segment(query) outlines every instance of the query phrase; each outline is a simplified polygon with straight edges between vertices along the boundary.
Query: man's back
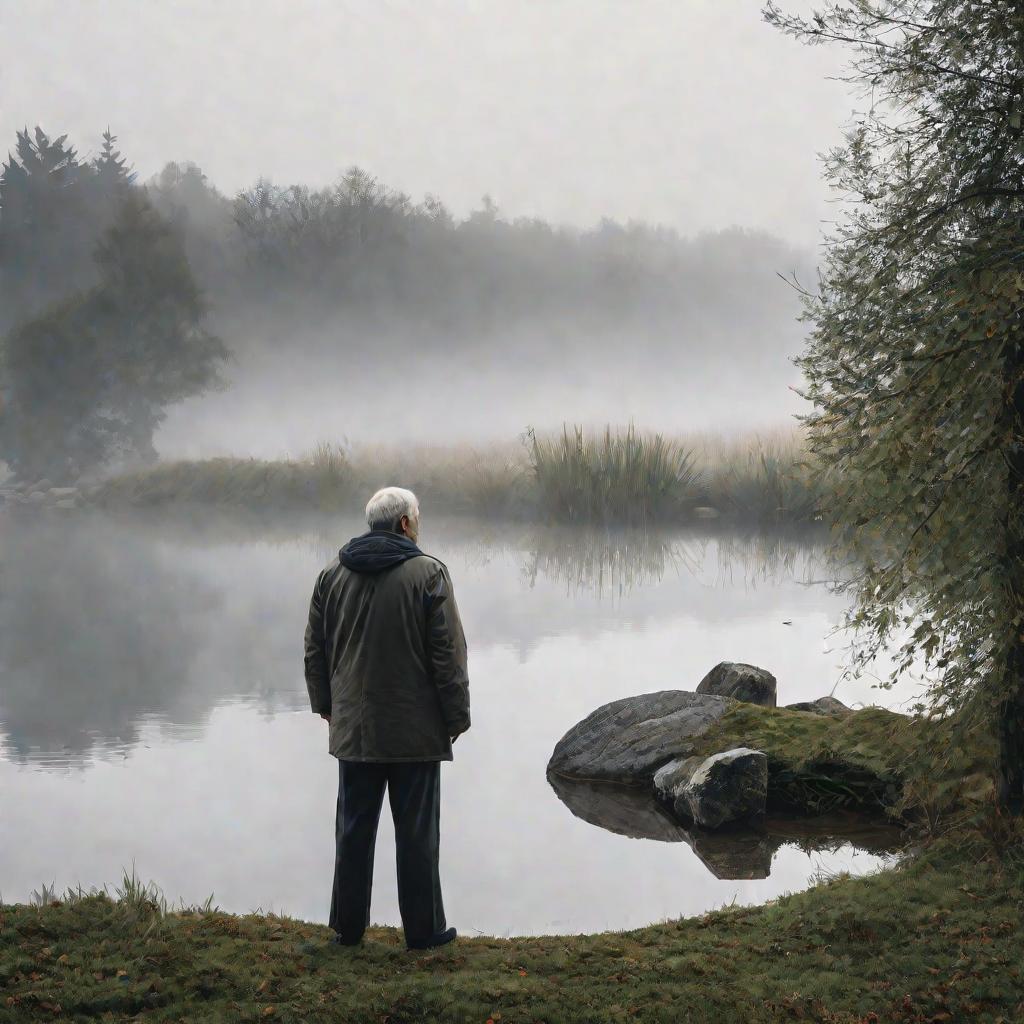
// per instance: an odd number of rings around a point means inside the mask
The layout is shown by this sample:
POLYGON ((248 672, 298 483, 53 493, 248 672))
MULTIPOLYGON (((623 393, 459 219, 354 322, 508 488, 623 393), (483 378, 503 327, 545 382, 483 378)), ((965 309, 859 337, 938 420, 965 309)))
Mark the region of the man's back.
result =
POLYGON ((331 715, 330 752, 343 760, 385 762, 451 760, 451 738, 470 727, 466 643, 447 568, 440 561, 422 553, 409 540, 384 531, 372 531, 352 540, 319 575, 312 599, 306 637, 306 676, 314 709, 331 715))

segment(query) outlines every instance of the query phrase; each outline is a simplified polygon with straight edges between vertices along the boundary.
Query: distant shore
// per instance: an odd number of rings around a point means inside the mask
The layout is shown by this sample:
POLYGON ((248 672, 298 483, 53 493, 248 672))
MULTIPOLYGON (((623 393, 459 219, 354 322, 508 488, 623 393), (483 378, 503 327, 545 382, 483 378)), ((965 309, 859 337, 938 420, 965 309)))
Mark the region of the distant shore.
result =
POLYGON ((48 482, 47 492, 28 481, 9 499, 18 503, 57 504, 49 490, 57 490, 63 505, 89 504, 107 508, 200 505, 285 510, 303 508, 360 513, 368 495, 380 485, 395 483, 413 489, 430 511, 516 521, 645 526, 719 523, 756 527, 779 526, 813 527, 820 524, 821 495, 799 430, 789 429, 726 440, 712 434, 664 438, 626 428, 607 428, 603 435, 590 436, 566 430, 562 435, 476 447, 467 445, 369 446, 352 450, 324 443, 302 457, 272 460, 220 457, 198 460, 170 460, 108 477, 73 494, 48 482))

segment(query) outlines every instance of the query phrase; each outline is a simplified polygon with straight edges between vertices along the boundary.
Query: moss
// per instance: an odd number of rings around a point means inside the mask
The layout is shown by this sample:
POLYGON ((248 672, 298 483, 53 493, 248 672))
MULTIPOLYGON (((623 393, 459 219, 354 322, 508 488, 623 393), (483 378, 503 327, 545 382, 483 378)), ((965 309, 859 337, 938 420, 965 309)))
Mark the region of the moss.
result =
POLYGON ((955 719, 937 720, 902 715, 879 708, 866 708, 841 718, 741 703, 727 713, 701 740, 698 753, 708 754, 743 744, 766 752, 769 760, 769 794, 778 804, 817 813, 839 806, 883 806, 897 816, 910 817, 964 813, 990 798, 995 750, 990 738, 977 726, 966 728, 955 719))

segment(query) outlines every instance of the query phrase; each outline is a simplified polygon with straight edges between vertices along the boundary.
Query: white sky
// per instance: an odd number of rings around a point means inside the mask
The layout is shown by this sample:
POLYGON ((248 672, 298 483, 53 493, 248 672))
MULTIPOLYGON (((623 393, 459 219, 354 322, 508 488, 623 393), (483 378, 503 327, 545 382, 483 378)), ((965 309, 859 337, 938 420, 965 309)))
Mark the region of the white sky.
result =
MULTIPOLYGON (((230 194, 265 174, 279 183, 325 184, 354 162, 418 200, 431 191, 462 215, 489 192, 506 215, 531 215, 587 227, 603 216, 665 223, 688 233, 736 224, 766 228, 796 243, 814 245, 830 212, 816 154, 836 143, 854 104, 845 85, 825 78, 841 71, 841 52, 803 46, 763 24, 757 0, 204 0, 0 0, 0 145, 12 147, 16 128, 39 123, 51 134, 68 133, 83 155, 94 151, 108 122, 143 180, 171 159, 196 161, 219 188, 230 194)), ((807 10, 810 0, 790 0, 790 8, 807 10)))

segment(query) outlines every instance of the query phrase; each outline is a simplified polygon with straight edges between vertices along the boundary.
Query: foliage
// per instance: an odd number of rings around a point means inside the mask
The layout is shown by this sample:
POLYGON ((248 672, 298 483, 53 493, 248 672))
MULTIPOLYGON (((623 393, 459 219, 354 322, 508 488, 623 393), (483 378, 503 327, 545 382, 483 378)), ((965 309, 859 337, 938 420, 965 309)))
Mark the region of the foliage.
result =
POLYGON ((1020 804, 1024 794, 1024 454, 1024 247, 1024 153, 1021 98, 1024 93, 1024 11, 999 0, 852 0, 829 5, 810 19, 786 16, 769 3, 767 21, 808 42, 840 42, 852 50, 851 79, 870 91, 871 105, 826 160, 826 178, 850 202, 831 237, 817 293, 805 292, 805 318, 813 324, 810 342, 799 363, 816 410, 805 418, 809 449, 817 458, 838 546, 862 567, 845 585, 856 597, 845 622, 858 631, 852 669, 858 671, 899 633, 905 633, 888 686, 918 659, 932 675, 929 702, 936 712, 964 712, 1000 722, 1004 795, 1020 804), (910 633, 912 610, 920 620, 910 633))
POLYGON ((126 192, 114 222, 104 233, 94 255, 99 283, 10 332, 2 351, 3 412, 2 435, 4 456, 21 477, 71 479, 112 459, 153 459, 152 436, 167 406, 218 383, 217 364, 228 356, 224 344, 202 329, 205 307, 181 248, 180 240, 141 196, 126 192))

